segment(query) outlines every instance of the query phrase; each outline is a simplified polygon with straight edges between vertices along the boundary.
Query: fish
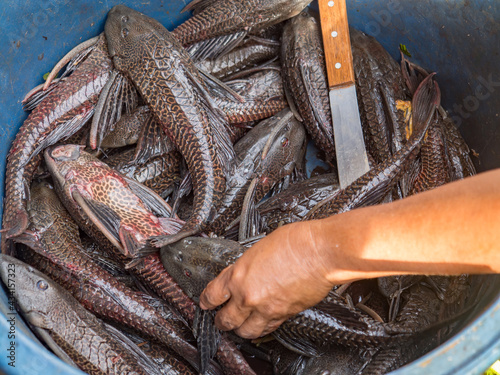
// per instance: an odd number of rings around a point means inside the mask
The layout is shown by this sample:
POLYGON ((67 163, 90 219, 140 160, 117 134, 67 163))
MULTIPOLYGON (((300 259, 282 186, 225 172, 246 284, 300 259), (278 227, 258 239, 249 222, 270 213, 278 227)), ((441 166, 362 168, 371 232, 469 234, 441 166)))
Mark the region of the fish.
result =
POLYGON ((106 148, 117 148, 135 144, 137 143, 142 128, 146 121, 151 115, 149 107, 145 106, 139 106, 129 115, 122 116, 118 122, 114 126, 113 130, 105 136, 101 143, 101 147, 106 148))
POLYGON ((45 149, 44 156, 47 167, 53 178, 58 194, 66 207, 80 227, 92 238, 98 242, 104 249, 111 249, 116 248, 123 257, 130 259, 134 259, 155 251, 154 249, 147 247, 146 240, 154 236, 178 231, 183 222, 171 217, 171 208, 164 200, 151 190, 135 181, 120 174, 98 159, 82 149, 84 146, 70 145, 63 145, 45 149))
POLYGON ((410 100, 411 97, 400 68, 397 63, 376 39, 356 29, 351 27, 350 32, 356 88, 361 120, 367 148, 377 164, 382 162, 392 156, 401 149, 406 142, 404 129, 405 119, 403 112, 397 110, 397 100, 405 101, 410 100))
POLYGON ((286 22, 283 32, 281 51, 281 62, 285 89, 290 107, 294 109, 294 113, 303 123, 315 144, 320 150, 324 151, 330 164, 336 166, 334 136, 329 97, 329 91, 326 72, 326 66, 319 22, 307 11, 303 12, 286 22))
POLYGON ((244 34, 253 33, 257 31, 279 23, 296 15, 302 11, 312 0, 295 0, 291 1, 279 0, 266 0, 246 1, 224 0, 194 0, 183 10, 194 10, 196 14, 173 30, 172 34, 179 40, 182 45, 187 45, 214 37, 237 32, 241 32, 244 34))
POLYGON ((237 103, 232 100, 214 95, 214 100, 225 115, 229 124, 241 123, 265 119, 278 113, 287 107, 280 70, 274 66, 270 66, 261 71, 242 79, 226 82, 226 84, 236 92, 242 95, 245 99, 245 103, 237 103))
POLYGON ((259 214, 259 221, 260 231, 264 231, 268 233, 278 228, 279 226, 299 221, 301 221, 314 206, 337 190, 339 189, 338 178, 335 173, 330 173, 321 175, 293 184, 287 189, 263 201, 256 206, 256 209, 259 214))
POLYGON ((20 253, 20 257, 34 267, 46 273, 72 293, 75 298, 86 308, 103 319, 111 320, 139 331, 167 345, 197 367, 197 349, 190 344, 191 335, 184 323, 171 317, 167 320, 160 313, 161 308, 154 308, 150 299, 118 282, 113 276, 101 268, 86 255, 79 238, 78 227, 60 201, 52 187, 48 183, 42 182, 33 184, 29 211, 32 224, 29 231, 15 240, 25 244, 35 251, 20 253))
POLYGON ((125 349, 122 345, 107 332, 103 322, 98 319, 77 302, 70 293, 57 284, 45 275, 15 258, 0 254, 0 275, 7 285, 9 276, 15 269, 15 286, 11 290, 22 313, 33 326, 46 330, 55 343, 59 347, 86 373, 102 375, 107 374, 163 374, 154 362, 146 360, 125 349))
POLYGON ((201 231, 214 213, 214 207, 222 197, 234 152, 227 133, 223 116, 215 106, 207 90, 206 82, 201 76, 190 57, 174 36, 157 21, 127 7, 120 5, 114 7, 108 14, 105 26, 105 33, 114 66, 131 80, 152 112, 154 117, 174 143, 186 162, 191 175, 194 194, 194 213, 187 221, 182 230, 175 235, 159 235, 149 241, 152 246, 160 247, 201 231))
POLYGON ((320 219, 366 205, 375 204, 381 201, 392 189, 405 169, 417 156, 424 137, 433 120, 440 103, 440 94, 439 87, 433 75, 429 75, 420 85, 412 100, 413 109, 412 113, 413 125, 413 132, 407 142, 395 154, 366 173, 344 189, 340 190, 316 205, 306 216, 304 220, 320 219))
POLYGON ((255 190, 255 202, 260 201, 279 180, 292 173, 295 167, 300 164, 304 156, 306 137, 304 128, 294 117, 289 109, 285 109, 273 117, 260 122, 235 145, 236 158, 234 171, 227 183, 227 189, 215 216, 213 220, 207 227, 207 231, 220 235, 224 234, 228 225, 241 214, 241 209, 252 180, 257 178, 257 184, 255 190))
POLYGON ((279 49, 279 43, 275 42, 262 43, 249 39, 241 45, 228 53, 221 56, 215 59, 207 59, 197 62, 196 64, 199 69, 209 73, 215 77, 223 80, 235 73, 237 73, 248 68, 253 68, 272 59, 278 55, 279 49))
POLYGON ((6 171, 6 184, 2 230, 2 251, 6 250, 6 240, 22 233, 28 227, 28 216, 26 208, 26 203, 28 199, 28 190, 34 174, 40 160, 37 156, 43 149, 55 143, 76 133, 87 121, 92 116, 99 94, 108 80, 112 69, 112 63, 108 54, 107 45, 104 36, 100 36, 89 55, 75 70, 72 74, 47 95, 28 117, 19 130, 9 152, 6 171))
POLYGON ((180 183, 180 172, 181 156, 176 150, 150 159, 143 164, 135 162, 136 151, 133 148, 114 155, 108 158, 102 160, 108 165, 123 175, 140 183, 154 191, 155 193, 164 198, 172 193, 176 184, 180 183))

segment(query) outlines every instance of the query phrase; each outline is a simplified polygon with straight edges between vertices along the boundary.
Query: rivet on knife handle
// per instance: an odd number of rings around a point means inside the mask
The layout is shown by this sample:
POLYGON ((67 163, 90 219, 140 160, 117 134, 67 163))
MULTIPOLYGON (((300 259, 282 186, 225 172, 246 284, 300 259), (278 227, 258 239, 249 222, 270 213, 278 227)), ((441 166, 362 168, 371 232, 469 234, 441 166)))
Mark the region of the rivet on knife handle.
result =
POLYGON ((353 62, 347 18, 346 4, 345 0, 319 0, 319 6, 321 17, 323 40, 324 47, 328 54, 326 61, 328 81, 330 88, 354 84, 353 62))

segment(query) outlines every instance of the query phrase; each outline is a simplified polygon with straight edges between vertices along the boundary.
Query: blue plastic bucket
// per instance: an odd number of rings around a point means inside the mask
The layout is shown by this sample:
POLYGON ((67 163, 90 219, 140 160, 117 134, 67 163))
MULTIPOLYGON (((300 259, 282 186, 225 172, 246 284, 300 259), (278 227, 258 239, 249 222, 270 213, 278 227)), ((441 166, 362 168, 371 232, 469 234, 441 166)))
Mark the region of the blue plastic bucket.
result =
MULTIPOLYGON (((500 167, 500 129, 499 123, 500 94, 499 50, 500 44, 500 3, 494 0, 435 1, 390 0, 384 1, 348 0, 349 20, 352 25, 377 38, 395 58, 399 59, 398 45, 404 43, 413 56, 413 60, 430 70, 438 72, 438 78, 443 96, 443 106, 450 110, 468 144, 478 155, 475 161, 479 171, 500 167)), ((159 20, 170 30, 187 18, 188 14, 179 14, 186 1, 122 1, 108 0, 96 2, 77 0, 46 0, 32 1, 4 0, 0 12, 0 86, 2 94, 0 98, 0 196, 3 197, 6 159, 10 145, 26 116, 21 107, 21 99, 31 88, 43 81, 42 76, 51 69, 58 60, 75 45, 100 33, 103 29, 107 12, 115 5, 122 3, 159 20)), ((487 287, 476 313, 464 323, 464 327, 452 338, 420 359, 392 373, 395 374, 480 374, 500 356, 500 276, 486 276, 487 287)), ((19 317, 10 310, 4 289, 0 288, 0 371, 9 374, 83 374, 64 363, 36 342, 19 317)))

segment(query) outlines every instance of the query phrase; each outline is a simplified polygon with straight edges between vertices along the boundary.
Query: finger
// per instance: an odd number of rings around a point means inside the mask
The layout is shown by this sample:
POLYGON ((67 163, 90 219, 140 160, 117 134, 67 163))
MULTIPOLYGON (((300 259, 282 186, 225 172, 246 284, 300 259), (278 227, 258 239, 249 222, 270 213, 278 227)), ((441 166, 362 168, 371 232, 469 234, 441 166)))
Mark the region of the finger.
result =
POLYGON ((207 310, 207 309, 211 310, 227 301, 231 295, 227 287, 227 283, 230 277, 232 265, 222 271, 219 276, 210 282, 200 296, 200 302, 199 304, 202 309, 207 310))
POLYGON ((263 334, 268 325, 269 320, 265 318, 259 313, 257 311, 253 311, 246 321, 244 321, 239 328, 235 329, 234 332, 243 338, 248 339, 252 339, 257 338, 263 336, 263 334))
POLYGON ((284 319, 280 319, 282 320, 273 320, 270 322, 268 324, 266 328, 262 333, 262 336, 265 336, 275 331, 284 321, 284 319))
POLYGON ((215 324, 219 329, 224 331, 228 331, 239 328, 248 317, 250 316, 251 310, 250 308, 241 308, 232 298, 217 314, 215 318, 215 324))

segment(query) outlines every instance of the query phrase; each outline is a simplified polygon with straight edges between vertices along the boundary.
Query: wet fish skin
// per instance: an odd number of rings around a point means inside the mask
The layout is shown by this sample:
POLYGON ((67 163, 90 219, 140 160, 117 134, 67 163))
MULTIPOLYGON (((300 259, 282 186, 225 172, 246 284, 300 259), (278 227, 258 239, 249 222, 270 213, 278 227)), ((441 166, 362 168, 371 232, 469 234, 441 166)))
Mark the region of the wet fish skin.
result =
POLYGON ((212 222, 208 226, 207 230, 222 236, 226 228, 241 212, 241 208, 252 179, 258 176, 259 182, 256 189, 255 198, 256 202, 260 201, 270 190, 274 184, 294 171, 292 166, 299 165, 303 156, 306 137, 304 128, 292 115, 288 108, 273 117, 258 124, 235 145, 236 160, 233 174, 228 181, 225 195, 212 222), (288 116, 287 124, 275 137, 264 160, 262 158, 262 153, 269 139, 270 134, 275 126, 288 116))
POLYGON ((189 56, 173 35, 155 20, 124 6, 116 6, 109 12, 105 27, 108 44, 115 67, 131 79, 158 121, 175 144, 187 163, 193 183, 195 211, 193 215, 186 223, 182 231, 170 237, 160 236, 153 241, 155 246, 161 246, 199 232, 208 221, 213 208, 221 198, 225 188, 225 173, 233 156, 230 142, 224 127, 224 119, 216 120, 219 113, 213 106, 202 78, 189 56), (228 147, 224 152, 221 147, 228 147))
POLYGON ((151 114, 148 106, 139 106, 131 114, 122 116, 119 121, 115 124, 113 130, 101 141, 101 147, 108 148, 118 148, 137 143, 142 127, 151 114))
POLYGON ((253 0, 249 1, 227 0, 212 1, 208 7, 186 21, 175 29, 172 33, 183 45, 191 44, 206 39, 221 35, 234 33, 243 30, 251 33, 259 29, 265 28, 283 21, 294 16, 302 11, 311 1, 309 0, 295 0, 291 1, 281 0, 253 0))
POLYGON ((139 165, 133 162, 135 155, 135 150, 128 150, 104 160, 103 161, 118 172, 143 184, 154 191, 159 195, 164 197, 170 194, 173 190, 175 184, 180 182, 180 168, 181 158, 179 152, 173 151, 167 154, 158 156, 149 160, 144 164, 139 165))
POLYGON ((274 57, 278 55, 279 49, 279 45, 269 44, 264 44, 250 40, 241 46, 228 53, 221 56, 215 59, 207 59, 197 63, 198 68, 207 72, 219 79, 223 79, 231 74, 236 73, 247 68, 253 67, 270 60, 274 57))
POLYGON ((304 10, 301 14, 288 21, 284 28, 282 40, 281 55, 282 70, 285 88, 293 100, 308 132, 319 149, 325 152, 331 164, 336 165, 335 158, 335 148, 328 87, 324 54, 319 25, 313 16, 304 10))
POLYGON ((293 184, 287 189, 278 194, 274 195, 257 206, 260 216, 260 225, 263 231, 269 233, 280 226, 302 220, 315 205, 330 195, 339 188, 337 175, 333 173, 321 175, 293 184))
POLYGON ((37 327, 47 330, 56 343, 62 348, 81 369, 91 374, 119 374, 123 373, 132 374, 157 374, 161 373, 154 363, 150 362, 147 368, 141 366, 141 361, 126 350, 105 331, 104 324, 82 306, 65 290, 45 275, 22 262, 14 258, 1 254, 0 259, 0 272, 3 279, 7 284, 9 268, 15 267, 16 283, 14 294, 22 312, 30 323, 37 327))
POLYGON ((109 77, 112 68, 112 64, 107 51, 106 40, 102 35, 94 49, 86 60, 79 65, 76 70, 38 105, 23 124, 18 132, 9 152, 6 173, 6 185, 3 221, 2 228, 7 231, 2 236, 2 248, 5 249, 5 240, 21 234, 28 224, 28 216, 26 210, 27 191, 37 166, 32 161, 43 148, 54 143, 59 139, 70 136, 80 128, 69 129, 66 133, 55 135, 59 127, 71 119, 78 118, 84 119, 91 115, 99 94, 109 77), (49 138, 51 143, 46 144, 49 138))
MULTIPOLYGON (((64 204, 77 223, 90 237, 95 239, 102 247, 112 252, 113 244, 124 257, 133 258, 141 255, 147 239, 156 235, 168 233, 163 220, 154 215, 144 196, 138 197, 138 192, 132 190, 132 182, 90 154, 82 150, 82 146, 70 145, 64 145, 47 149, 44 154, 47 166, 54 179, 55 186, 64 204)), ((170 215, 170 208, 160 197, 156 196, 156 203, 165 211, 163 215, 170 215)), ((153 192, 145 190, 151 197, 155 197, 153 192)))
POLYGON ((34 252, 21 252, 20 257, 38 269, 45 272, 71 292, 80 303, 92 312, 103 318, 125 325, 164 343, 192 363, 196 363, 197 351, 189 342, 193 339, 189 330, 182 322, 171 317, 167 321, 161 314, 161 309, 154 308, 150 297, 146 298, 143 293, 133 291, 119 282, 90 259, 81 247, 78 228, 59 200, 51 186, 42 182, 34 185, 32 189, 32 198, 30 202, 30 217, 33 223, 30 232, 22 236, 22 242, 33 248, 34 252))
MULTIPOLYGON (((131 270, 143 283, 151 287, 161 297, 167 301, 178 310, 187 321, 192 325, 195 314, 195 304, 169 274, 166 270, 157 252, 144 258, 136 265, 131 270)), ((240 375, 246 374, 250 375, 255 373, 248 364, 236 345, 232 342, 223 334, 218 347, 217 357, 226 372, 231 374, 240 375)))
POLYGON ((380 163, 396 153, 405 143, 404 114, 396 109, 396 100, 410 100, 410 94, 406 86, 400 67, 396 62, 375 38, 367 35, 362 32, 351 27, 350 32, 357 95, 363 129, 368 150, 373 157, 376 163, 380 163))

